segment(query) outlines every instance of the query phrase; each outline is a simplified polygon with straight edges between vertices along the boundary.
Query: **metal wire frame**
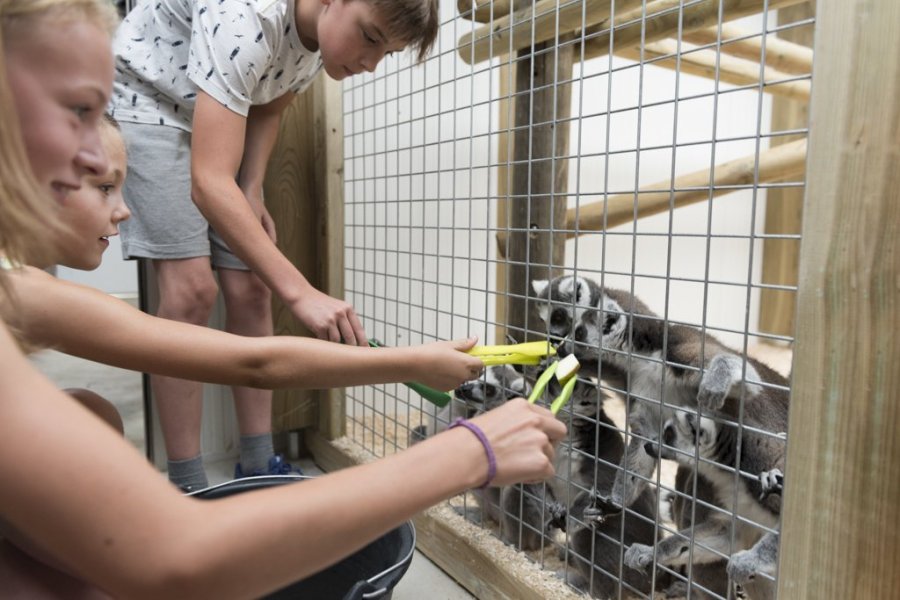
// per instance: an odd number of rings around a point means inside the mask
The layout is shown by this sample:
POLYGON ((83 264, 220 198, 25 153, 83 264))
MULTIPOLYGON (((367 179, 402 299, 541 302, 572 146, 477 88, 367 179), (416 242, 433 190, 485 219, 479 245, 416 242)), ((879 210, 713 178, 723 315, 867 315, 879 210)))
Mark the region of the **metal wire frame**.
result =
MULTIPOLYGON (((402 57, 388 59, 374 74, 355 78, 344 86, 347 229, 346 290, 370 332, 390 344, 406 344, 477 333, 488 342, 496 328, 507 324, 496 317, 493 307, 497 299, 523 298, 520 292, 494 290, 495 272, 518 262, 497 256, 494 234, 520 232, 524 229, 498 223, 495 202, 527 199, 531 193, 513 194, 510 173, 514 167, 533 169, 565 159, 573 164, 572 190, 552 189, 543 196, 566 199, 578 211, 585 198, 627 194, 641 197, 642 155, 656 151, 670 151, 668 179, 675 181, 677 155, 707 148, 711 174, 725 144, 750 144, 757 159, 764 145, 778 138, 806 134, 806 127, 769 132, 763 124, 765 87, 811 79, 808 73, 763 83, 766 37, 813 24, 813 19, 771 27, 764 13, 761 31, 722 41, 723 6, 720 1, 718 41, 681 52, 681 25, 675 38, 680 51, 670 55, 679 65, 683 55, 700 50, 720 51, 730 43, 761 37, 760 84, 721 87, 716 76, 711 91, 683 92, 681 71, 676 65, 673 90, 666 99, 649 99, 654 65, 667 57, 624 63, 613 56, 615 28, 609 37, 609 54, 592 62, 606 66, 595 73, 555 74, 550 85, 532 87, 525 92, 496 92, 504 75, 500 65, 534 60, 570 47, 583 55, 584 43, 604 32, 582 33, 569 40, 556 39, 544 50, 516 57, 510 46, 499 60, 466 67, 456 59, 455 39, 476 28, 475 22, 444 14, 438 50, 420 69, 402 57), (500 138, 548 124, 578 127, 568 148, 553 148, 550 158, 500 156, 500 138), (530 115, 526 125, 512 125, 512 104, 523 94, 533 97, 551 87, 578 84, 571 116, 541 121, 530 115), (755 131, 736 135, 716 135, 722 99, 743 93, 756 94, 755 131), (711 100, 711 135, 703 140, 679 140, 679 109, 690 101, 711 100), (652 109, 673 108, 670 142, 643 144, 644 118, 652 109), (616 107, 616 75, 638 72, 637 101, 616 107), (629 146, 613 140, 612 123, 617 116, 636 114, 636 126, 629 146), (610 158, 633 158, 633 184, 610 183, 610 158), (585 122, 603 120, 603 144, 599 150, 587 149, 585 122), (601 183, 594 188, 584 182, 582 170, 592 158, 603 159, 601 183), (598 108, 585 98, 586 84, 606 82, 605 106, 598 108), (506 191, 498 194, 500 171, 506 171, 506 191)), ((758 161, 752 182, 719 188, 750 193, 750 228, 745 234, 717 230, 711 188, 703 232, 680 230, 673 208, 656 231, 645 231, 643 222, 603 232, 586 232, 553 222, 545 231, 556 237, 581 234, 572 250, 571 264, 557 265, 543 258, 528 256, 523 266, 565 268, 569 272, 598 279, 599 285, 624 280, 634 295, 648 281, 663 285, 660 319, 667 324, 692 326, 710 334, 738 340, 739 351, 747 355, 754 339, 790 344, 793 337, 758 331, 752 321, 758 292, 765 289, 796 293, 796 286, 762 282, 754 269, 760 242, 767 239, 798 243, 800 234, 770 234, 758 231, 756 220, 762 191, 803 187, 804 181, 759 182, 758 161), (736 268, 726 276, 711 263, 716 240, 745 241, 750 244, 743 276, 736 268), (739 319, 730 325, 711 323, 708 316, 712 293, 718 286, 745 292, 743 302, 733 308, 739 319), (672 243, 681 240, 705 242, 701 276, 677 275, 672 243), (701 286, 699 320, 685 320, 669 313, 675 283, 701 286), (665 260, 660 268, 643 272, 638 265, 647 240, 665 242, 665 260), (621 241, 631 244, 625 268, 610 259, 609 248, 621 241), (591 238, 600 242, 599 258, 581 249, 591 238)), ((408 433, 428 406, 403 387, 394 385, 349 390, 351 436, 370 435, 367 449, 380 456, 405 446, 406 440, 385 436, 387 429, 408 433)), ((544 323, 526 323, 520 333, 548 335, 544 323)), ((685 1, 669 11, 680 14, 698 2, 685 1)), ((658 518, 654 524, 667 534, 673 533, 670 525, 658 518)), ((732 469, 736 490, 739 478, 757 476, 732 469)), ((659 366, 699 369, 659 359, 659 366)), ((694 508, 723 509, 695 499, 694 508)), ((649 483, 667 490, 658 472, 649 483)), ((616 431, 627 436, 637 435, 626 425, 616 431)), ((670 192, 706 190, 671 186, 670 192)), ((746 431, 754 431, 739 418, 735 424, 746 431)), ((739 550, 733 528, 731 545, 739 550)), ((646 23, 646 5, 641 19, 632 22, 646 23)), ((777 437, 780 432, 755 431, 777 437)), ((548 548, 560 543, 547 540, 548 548)))

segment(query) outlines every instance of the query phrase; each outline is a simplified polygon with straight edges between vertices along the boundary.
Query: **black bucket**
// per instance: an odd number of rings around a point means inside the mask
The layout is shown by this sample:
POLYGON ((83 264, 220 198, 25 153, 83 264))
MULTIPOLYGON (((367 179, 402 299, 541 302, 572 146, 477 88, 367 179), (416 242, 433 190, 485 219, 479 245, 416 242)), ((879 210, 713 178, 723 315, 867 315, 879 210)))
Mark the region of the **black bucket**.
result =
MULTIPOLYGON (((354 554, 316 574, 286 587, 265 597, 274 600, 302 599, 331 600, 391 599, 393 589, 409 568, 415 547, 415 530, 411 522, 407 522, 397 528, 385 534, 354 554)), ((239 493, 301 481, 311 478, 297 475, 251 477, 235 480, 194 492, 189 495, 203 499, 216 499, 239 493)))

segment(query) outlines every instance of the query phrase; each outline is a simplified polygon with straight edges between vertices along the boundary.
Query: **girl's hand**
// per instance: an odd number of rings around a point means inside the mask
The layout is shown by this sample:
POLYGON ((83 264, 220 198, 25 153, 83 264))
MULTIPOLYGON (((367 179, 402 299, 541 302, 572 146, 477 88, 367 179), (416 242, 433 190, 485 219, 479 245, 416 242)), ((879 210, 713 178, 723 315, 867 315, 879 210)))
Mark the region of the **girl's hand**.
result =
POLYGON ((477 342, 477 337, 472 337, 467 339, 429 343, 421 346, 410 348, 416 366, 414 380, 430 387, 443 391, 455 389, 463 382, 477 378, 482 372, 484 368, 483 362, 478 358, 469 355, 465 352, 472 348, 477 342))
MULTIPOLYGON (((471 420, 486 434, 496 458, 497 470, 492 486, 502 486, 523 482, 535 482, 551 478, 555 472, 553 464, 556 444, 566 436, 567 431, 564 424, 543 407, 529 404, 524 399, 516 398, 471 420)), ((485 457, 484 473, 487 474, 487 461, 485 457)))

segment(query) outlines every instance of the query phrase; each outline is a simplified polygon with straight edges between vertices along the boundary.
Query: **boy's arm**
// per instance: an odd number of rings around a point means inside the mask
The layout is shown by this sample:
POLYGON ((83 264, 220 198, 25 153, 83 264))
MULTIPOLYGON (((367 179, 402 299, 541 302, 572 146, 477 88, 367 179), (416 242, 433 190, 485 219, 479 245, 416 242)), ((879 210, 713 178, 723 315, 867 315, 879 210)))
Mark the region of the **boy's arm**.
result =
POLYGON ((450 389, 472 377, 472 369, 480 369, 481 361, 464 353, 472 343, 446 342, 417 347, 374 349, 344 345, 295 336, 246 337, 151 316, 97 290, 77 284, 60 281, 38 269, 28 268, 10 273, 9 280, 19 300, 15 313, 18 326, 30 341, 80 357, 127 369, 206 382, 266 388, 322 388, 416 380, 441 389, 450 389))
MULTIPOLYGON (((195 107, 192 137, 192 197, 198 208, 235 254, 245 262, 286 305, 294 315, 320 338, 362 345, 366 343, 365 333, 352 307, 344 301, 332 298, 315 289, 278 249, 262 225, 262 214, 257 214, 236 180, 245 157, 245 146, 248 141, 252 143, 251 162, 240 177, 248 181, 261 177, 265 162, 274 142, 269 129, 274 119, 277 135, 277 117, 265 119, 261 130, 248 130, 248 120, 224 106, 200 90, 195 107)), ((270 110, 277 110, 279 105, 277 100, 270 110)))

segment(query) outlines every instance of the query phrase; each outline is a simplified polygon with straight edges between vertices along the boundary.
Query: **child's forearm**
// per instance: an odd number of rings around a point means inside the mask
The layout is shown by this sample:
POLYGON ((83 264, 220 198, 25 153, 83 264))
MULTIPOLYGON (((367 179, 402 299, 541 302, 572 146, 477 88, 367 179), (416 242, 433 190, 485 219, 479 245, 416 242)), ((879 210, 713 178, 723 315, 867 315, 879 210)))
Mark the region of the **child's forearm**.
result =
POLYGON ((414 350, 407 348, 374 349, 336 344, 309 338, 286 336, 261 338, 245 337, 147 315, 123 302, 91 288, 58 280, 36 269, 14 274, 11 279, 20 299, 20 326, 32 341, 74 355, 122 368, 205 382, 271 389, 338 387, 409 380, 417 378, 414 350), (66 312, 58 310, 59 306, 67 306, 66 312))

